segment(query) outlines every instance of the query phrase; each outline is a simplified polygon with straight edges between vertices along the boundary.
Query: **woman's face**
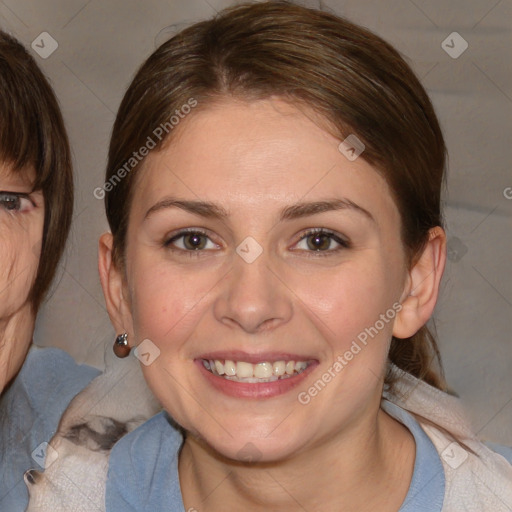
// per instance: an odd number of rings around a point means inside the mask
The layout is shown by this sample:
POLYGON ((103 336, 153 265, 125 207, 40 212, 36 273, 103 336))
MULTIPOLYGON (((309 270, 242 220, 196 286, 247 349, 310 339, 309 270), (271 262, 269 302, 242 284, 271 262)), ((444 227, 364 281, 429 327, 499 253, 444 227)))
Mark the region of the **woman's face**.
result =
POLYGON ((125 293, 129 331, 139 346, 146 379, 159 400, 179 424, 225 456, 238 459, 255 458, 274 460, 287 458, 374 418, 379 405, 394 315, 399 308, 408 277, 400 230, 400 215, 385 181, 363 158, 349 159, 338 148, 340 142, 295 108, 279 99, 247 103, 227 101, 196 112, 183 121, 176 138, 164 149, 149 155, 137 180, 127 237, 125 293))
POLYGON ((0 163, 0 390, 20 368, 27 350, 28 342, 21 343, 16 334, 20 329, 18 322, 25 323, 29 320, 25 311, 31 307, 27 300, 37 272, 43 231, 44 215, 44 205, 42 191, 32 192, 32 186, 35 175, 33 169, 25 169, 14 173, 9 165, 0 163))

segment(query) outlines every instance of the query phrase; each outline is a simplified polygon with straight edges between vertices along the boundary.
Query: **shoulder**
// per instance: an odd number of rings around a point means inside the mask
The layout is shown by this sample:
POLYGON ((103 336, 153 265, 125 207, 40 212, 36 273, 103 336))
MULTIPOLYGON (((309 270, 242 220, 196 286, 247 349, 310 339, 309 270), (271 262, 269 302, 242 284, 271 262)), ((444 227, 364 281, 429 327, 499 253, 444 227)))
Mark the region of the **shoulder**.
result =
POLYGON ((484 444, 491 449, 491 450, 505 458, 511 465, 512 463, 512 447, 506 446, 491 442, 485 442, 484 444))
POLYGON ((61 416, 71 400, 100 373, 99 369, 84 365, 78 365, 70 355, 59 349, 32 346, 21 370, 0 400, 0 451, 2 455, 2 463, 0 467, 0 510, 16 510, 24 508, 19 503, 26 503, 27 496, 23 479, 24 472, 31 468, 41 469, 31 454, 44 443, 49 441, 56 430, 61 416), (7 504, 16 503, 15 508, 9 508, 7 504))
POLYGON ((445 503, 451 506, 448 510, 465 510, 469 512, 491 511, 496 512, 509 512, 512 508, 512 465, 502 456, 490 449, 475 436, 469 437, 457 437, 441 427, 420 420, 423 429, 431 439, 439 453, 442 461, 447 484, 446 486, 445 503))
POLYGON ((137 463, 137 468, 142 469, 146 466, 151 466, 164 448, 172 455, 179 450, 183 439, 181 433, 174 425, 164 410, 151 418, 134 430, 119 440, 115 445, 112 451, 110 466, 118 460, 123 460, 123 462, 137 463))
POLYGON ((66 352, 60 349, 51 347, 42 348, 34 345, 29 351, 27 358, 17 379, 23 387, 31 387, 31 396, 36 397, 50 389, 56 392, 55 385, 59 388, 65 388, 69 390, 68 394, 76 394, 84 387, 95 377, 102 372, 98 369, 87 365, 77 364, 73 358, 66 352))
POLYGON ((56 418, 58 420, 73 397, 89 384, 92 379, 101 373, 98 369, 90 366, 77 364, 71 356, 64 351, 56 348, 41 348, 33 345, 21 370, 7 393, 7 400, 16 399, 15 409, 22 409, 24 414, 37 414, 43 421, 48 420, 53 423, 56 418))
POLYGON ((161 412, 130 433, 123 437, 113 448, 110 457, 106 493, 107 512, 154 510, 161 510, 170 503, 175 508, 167 509, 171 512, 182 512, 182 501, 178 473, 178 455, 183 439, 182 434, 169 418, 166 412, 161 412))
POLYGON ((26 435, 33 426, 42 438, 40 442, 45 441, 45 433, 52 434, 55 429, 62 414, 74 396, 80 392, 95 377, 101 373, 98 369, 85 365, 78 365, 70 355, 58 348, 42 348, 33 346, 29 351, 25 362, 20 372, 0 400, 2 434, 4 435, 6 427, 21 429, 26 435))
POLYGON ((448 510, 465 510, 469 512, 486 510, 501 511, 509 511, 512 504, 512 467, 505 458, 491 450, 479 440, 473 430, 464 408, 458 399, 432 387, 410 375, 394 369, 399 379, 393 394, 387 399, 414 415, 424 432, 428 435, 440 457, 446 481, 445 504, 448 510))

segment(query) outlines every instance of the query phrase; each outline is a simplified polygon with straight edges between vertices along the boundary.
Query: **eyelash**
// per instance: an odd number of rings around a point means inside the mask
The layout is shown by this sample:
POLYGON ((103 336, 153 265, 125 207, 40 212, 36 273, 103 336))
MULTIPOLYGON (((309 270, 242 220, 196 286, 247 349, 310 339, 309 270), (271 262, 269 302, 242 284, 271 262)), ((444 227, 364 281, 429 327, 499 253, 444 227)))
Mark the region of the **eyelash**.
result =
POLYGON ((21 201, 24 199, 30 202, 32 206, 35 206, 29 195, 25 193, 10 192, 4 191, 0 191, 0 204, 2 208, 6 211, 10 213, 20 213, 24 209, 21 201), (18 208, 8 208, 8 206, 13 204, 13 200, 15 201, 19 201, 20 204, 18 208))
MULTIPOLYGON (((304 251, 311 253, 311 257, 324 257, 329 256, 342 250, 352 247, 349 241, 341 237, 334 232, 323 228, 314 228, 306 230, 306 231, 299 240, 297 244, 306 239, 314 235, 319 236, 326 236, 340 245, 337 248, 324 251, 316 250, 304 251)), ((186 235, 191 234, 201 235, 209 238, 208 233, 198 228, 180 230, 177 234, 166 240, 163 244, 164 247, 174 252, 179 252, 187 254, 190 257, 201 257, 199 256, 207 250, 204 249, 190 250, 172 247, 173 243, 186 235)))
POLYGON ((337 248, 324 251, 305 251, 311 253, 312 253, 312 257, 326 257, 339 252, 346 249, 349 249, 351 246, 350 242, 334 232, 323 228, 314 228, 306 230, 306 231, 297 243, 301 242, 309 237, 314 235, 319 236, 326 236, 340 245, 337 248))

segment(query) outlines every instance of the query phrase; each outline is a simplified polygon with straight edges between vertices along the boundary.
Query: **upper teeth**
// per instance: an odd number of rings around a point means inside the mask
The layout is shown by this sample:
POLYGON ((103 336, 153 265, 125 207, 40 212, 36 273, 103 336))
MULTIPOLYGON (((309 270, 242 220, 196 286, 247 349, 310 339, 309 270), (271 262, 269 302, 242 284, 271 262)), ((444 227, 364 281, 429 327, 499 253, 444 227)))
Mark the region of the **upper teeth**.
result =
POLYGON ((255 364, 243 361, 223 360, 203 360, 204 366, 213 373, 220 376, 225 376, 226 378, 233 377, 240 379, 247 379, 252 378, 277 380, 275 379, 284 376, 290 376, 296 373, 300 373, 307 368, 308 363, 303 361, 287 361, 281 360, 273 362, 262 362, 255 364))

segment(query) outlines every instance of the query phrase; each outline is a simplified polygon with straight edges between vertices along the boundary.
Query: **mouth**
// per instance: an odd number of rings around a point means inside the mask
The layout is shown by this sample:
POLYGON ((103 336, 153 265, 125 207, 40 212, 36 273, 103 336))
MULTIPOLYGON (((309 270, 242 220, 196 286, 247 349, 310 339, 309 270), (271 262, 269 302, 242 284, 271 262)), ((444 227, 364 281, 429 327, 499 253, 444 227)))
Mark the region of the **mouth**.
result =
POLYGON ((308 355, 279 352, 268 352, 250 353, 238 350, 204 353, 194 359, 195 364, 211 388, 228 396, 240 399, 266 399, 290 393, 295 388, 305 381, 318 365, 320 361, 308 355))
POLYGON ((204 368, 213 375, 230 381, 250 384, 275 382, 295 377, 306 371, 313 363, 313 361, 291 360, 261 361, 257 363, 253 363, 241 360, 238 361, 226 359, 201 359, 204 368))

